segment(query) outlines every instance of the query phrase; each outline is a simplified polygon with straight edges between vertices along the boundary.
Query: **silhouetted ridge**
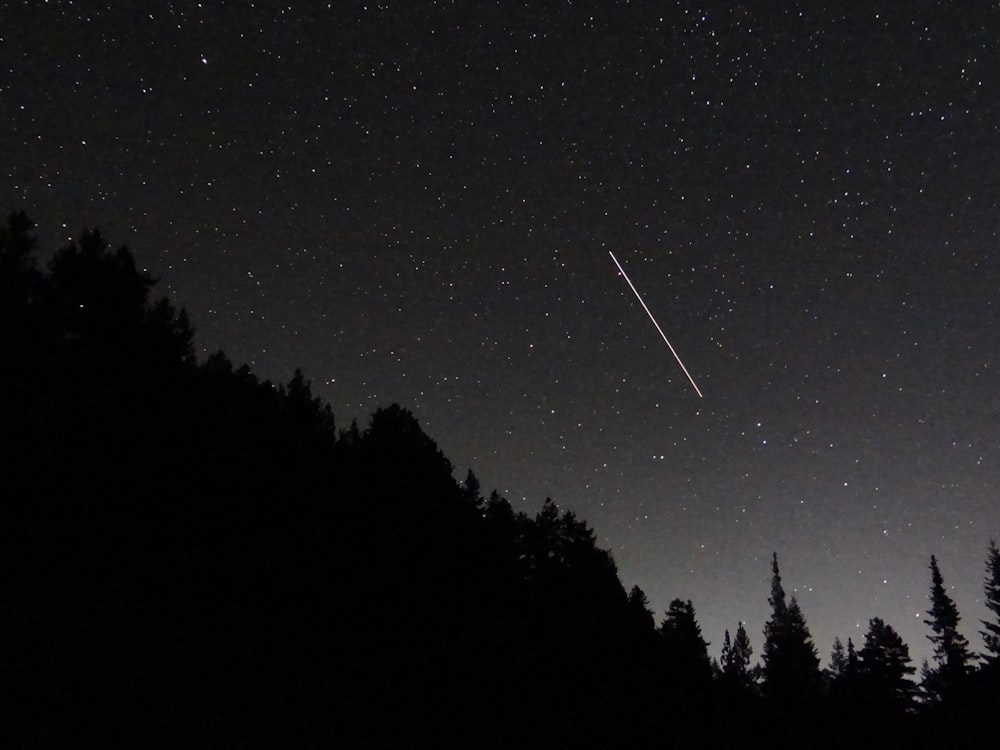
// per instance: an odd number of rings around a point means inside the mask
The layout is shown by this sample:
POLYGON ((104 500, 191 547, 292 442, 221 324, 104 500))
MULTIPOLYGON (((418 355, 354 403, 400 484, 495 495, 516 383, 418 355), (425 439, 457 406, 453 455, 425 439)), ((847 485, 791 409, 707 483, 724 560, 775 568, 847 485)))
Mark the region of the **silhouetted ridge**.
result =
MULTIPOLYGON (((984 621, 988 655, 980 668, 957 628, 960 619, 933 557, 929 623, 936 663, 925 666, 918 697, 907 647, 888 623, 872 617, 862 649, 836 641, 829 668, 821 672, 803 612, 793 597, 787 602, 775 554, 762 666, 755 663, 744 622, 721 640, 721 661, 711 659, 691 601, 675 598, 659 625, 641 588, 625 593, 612 558, 586 523, 548 498, 534 516, 516 510, 494 490, 486 499, 472 470, 458 483, 452 465, 410 412, 395 403, 341 430, 299 369, 286 384, 271 384, 218 352, 196 363, 189 320, 168 301, 150 296, 155 283, 125 247, 113 250, 95 229, 57 251, 45 270, 38 267, 30 220, 15 213, 0 230, 0 418, 5 436, 0 552, 0 646, 4 747, 416 747, 463 748, 829 747, 856 746, 993 747, 992 717, 998 709, 997 620, 984 621)), ((1000 558, 991 544, 984 590, 990 613, 1000 613, 1000 558)))
POLYGON ((187 317, 165 300, 152 301, 153 278, 139 270, 127 248, 112 249, 97 230, 55 252, 46 270, 37 269, 28 219, 12 216, 1 237, 4 372, 10 374, 2 409, 8 434, 19 438, 6 453, 3 543, 7 589, 3 628, 19 736, 28 744, 39 742, 235 741, 242 737, 278 744, 289 737, 338 738, 364 746, 397 746, 418 735, 446 745, 534 744, 570 733, 584 743, 608 734, 618 697, 590 687, 621 672, 608 656, 627 611, 614 565, 586 525, 548 501, 536 519, 513 511, 501 497, 484 502, 473 474, 460 486, 448 461, 410 412, 396 405, 377 410, 364 431, 353 425, 338 436, 333 416, 298 370, 286 386, 262 382, 219 352, 196 364, 187 317))

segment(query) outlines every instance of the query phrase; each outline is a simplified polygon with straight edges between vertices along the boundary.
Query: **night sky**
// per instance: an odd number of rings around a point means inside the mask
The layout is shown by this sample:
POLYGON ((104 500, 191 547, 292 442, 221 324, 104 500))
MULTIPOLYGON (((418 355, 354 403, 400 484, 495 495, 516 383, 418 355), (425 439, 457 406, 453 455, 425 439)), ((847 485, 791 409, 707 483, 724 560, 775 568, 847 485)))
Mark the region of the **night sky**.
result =
POLYGON ((825 665, 834 635, 861 641, 869 618, 879 615, 899 631, 918 660, 927 654, 928 558, 935 553, 976 650, 987 542, 1000 534, 1000 247, 999 10, 995 2, 875 2, 858 3, 647 3, 381 2, 368 3, 11 2, 0 13, 0 199, 5 210, 25 209, 48 248, 95 224, 162 280, 156 289, 192 315, 199 357, 221 348, 262 377, 286 382, 300 366, 343 427, 394 401, 412 410, 464 478, 467 469, 532 514, 548 495, 589 522, 614 556, 624 583, 643 587, 660 618, 672 597, 691 598, 713 655, 742 618, 759 656, 773 551, 777 551, 786 588, 797 595, 825 665), (608 254, 618 258, 705 396, 700 399, 608 254))

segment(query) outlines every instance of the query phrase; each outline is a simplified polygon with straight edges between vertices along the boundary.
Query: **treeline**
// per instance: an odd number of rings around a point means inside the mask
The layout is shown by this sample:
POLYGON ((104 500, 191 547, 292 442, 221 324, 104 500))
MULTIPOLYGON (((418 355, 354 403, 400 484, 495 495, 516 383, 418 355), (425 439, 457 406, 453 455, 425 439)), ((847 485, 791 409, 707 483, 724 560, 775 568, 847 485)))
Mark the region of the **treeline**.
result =
POLYGON ((613 561, 585 522, 547 500, 535 516, 516 511, 496 492, 485 494, 471 471, 458 483, 453 467, 409 411, 394 405, 341 429, 298 370, 285 385, 260 380, 219 353, 196 362, 189 320, 167 300, 152 298, 153 278, 138 270, 128 249, 113 250, 96 230, 57 250, 43 269, 28 217, 14 213, 0 231, 0 419, 3 429, 0 541, 0 675, 4 747, 368 747, 586 748, 766 746, 770 747, 943 746, 994 747, 991 718, 1000 697, 1000 557, 990 546, 985 600, 996 619, 983 625, 987 652, 977 660, 958 631, 959 616, 932 558, 930 628, 935 656, 916 682, 907 647, 888 623, 872 618, 863 644, 835 644, 829 667, 822 669, 802 611, 784 592, 775 555, 763 652, 757 664, 743 623, 724 635, 720 660, 711 659, 691 601, 673 600, 659 625, 639 587, 625 593, 613 561))

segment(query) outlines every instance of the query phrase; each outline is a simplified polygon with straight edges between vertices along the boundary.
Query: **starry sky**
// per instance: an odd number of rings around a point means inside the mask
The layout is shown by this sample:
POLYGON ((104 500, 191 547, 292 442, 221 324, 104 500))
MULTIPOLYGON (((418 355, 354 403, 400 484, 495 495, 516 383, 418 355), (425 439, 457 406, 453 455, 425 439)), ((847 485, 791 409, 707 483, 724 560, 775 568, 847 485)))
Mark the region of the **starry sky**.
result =
POLYGON ((548 496, 588 521, 614 556, 624 583, 643 587, 660 618, 672 597, 692 598, 712 654, 742 619, 759 655, 775 550, 787 590, 797 595, 825 665, 834 635, 860 642, 873 615, 896 627, 918 660, 927 654, 928 558, 934 553, 976 649, 987 543, 1000 533, 1000 330, 995 320, 1000 302, 1000 59, 1000 11, 994 2, 685 2, 47 2, 14 0, 0 12, 0 157, 5 208, 27 210, 49 248, 96 224, 114 245, 127 244, 195 323, 199 356, 221 349, 265 378, 284 381, 300 366, 343 426, 395 401, 412 410, 464 478, 467 468, 530 513, 548 496), (614 252, 704 394, 700 399, 616 267, 614 252))

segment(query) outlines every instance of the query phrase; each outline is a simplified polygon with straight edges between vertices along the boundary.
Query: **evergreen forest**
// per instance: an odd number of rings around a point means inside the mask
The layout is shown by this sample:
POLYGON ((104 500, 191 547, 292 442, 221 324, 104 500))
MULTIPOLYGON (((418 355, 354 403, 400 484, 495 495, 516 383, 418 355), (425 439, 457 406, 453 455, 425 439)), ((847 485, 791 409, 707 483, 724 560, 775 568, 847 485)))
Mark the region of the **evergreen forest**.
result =
POLYGON ((638 748, 995 748, 1000 707, 1000 553, 992 543, 984 553, 984 596, 991 620, 963 623, 935 557, 928 560, 930 662, 917 666, 893 625, 873 616, 862 643, 814 644, 803 609, 783 588, 778 553, 771 559, 770 619, 710 635, 722 654, 711 657, 693 602, 677 599, 655 614, 640 588, 623 585, 613 560, 585 521, 547 499, 534 515, 517 510, 499 493, 484 491, 472 470, 460 475, 407 409, 393 403, 377 410, 366 424, 339 424, 300 370, 280 385, 261 379, 220 352, 196 360, 191 322, 171 301, 154 296, 155 279, 137 268, 133 254, 90 229, 63 247, 41 252, 28 216, 14 212, 0 230, 0 423, 3 427, 0 557, 0 746, 12 748, 638 748), (966 635, 982 633, 985 651, 975 653, 966 635), (761 653, 754 653, 748 632, 764 635, 761 653))

